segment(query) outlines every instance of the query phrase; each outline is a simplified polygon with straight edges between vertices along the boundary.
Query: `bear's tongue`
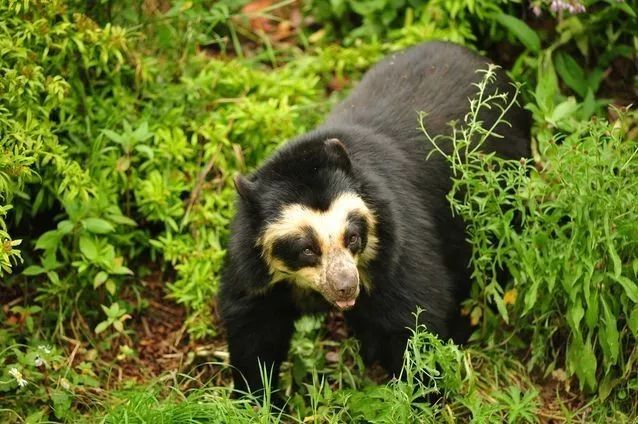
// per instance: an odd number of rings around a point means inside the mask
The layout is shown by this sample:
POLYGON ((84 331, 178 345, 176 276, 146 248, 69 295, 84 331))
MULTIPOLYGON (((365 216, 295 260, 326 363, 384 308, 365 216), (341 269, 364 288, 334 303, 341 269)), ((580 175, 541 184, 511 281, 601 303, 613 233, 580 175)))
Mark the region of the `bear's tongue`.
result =
POLYGON ((335 301, 336 305, 341 309, 343 310, 344 309, 349 308, 355 305, 355 303, 356 299, 350 299, 348 300, 341 300, 335 301))

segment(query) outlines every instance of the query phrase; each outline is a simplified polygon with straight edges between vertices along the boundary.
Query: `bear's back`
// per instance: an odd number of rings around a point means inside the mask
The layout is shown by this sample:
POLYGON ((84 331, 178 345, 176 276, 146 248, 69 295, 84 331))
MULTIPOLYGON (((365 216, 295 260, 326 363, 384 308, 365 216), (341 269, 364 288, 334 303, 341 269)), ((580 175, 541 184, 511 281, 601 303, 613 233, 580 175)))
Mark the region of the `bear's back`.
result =
MULTIPOLYGON (((449 121, 462 121, 469 109, 469 99, 474 98, 477 92, 476 84, 483 78, 483 74, 476 71, 487 69, 489 60, 461 46, 447 42, 431 41, 392 54, 369 70, 345 100, 335 107, 324 125, 341 127, 351 125, 361 126, 384 135, 398 143, 411 154, 421 154, 430 148, 419 126, 419 112, 427 113, 424 121, 426 129, 433 135, 449 133, 449 121)), ((501 154, 511 158, 529 157, 529 133, 531 119, 528 112, 519 107, 513 107, 505 118, 513 125, 506 130, 506 140, 486 146, 491 150, 491 146, 501 154)), ((510 99, 515 92, 510 79, 499 68, 496 83, 499 91, 509 93, 510 99)), ((481 117, 486 128, 496 120, 496 110, 485 110, 481 117)))

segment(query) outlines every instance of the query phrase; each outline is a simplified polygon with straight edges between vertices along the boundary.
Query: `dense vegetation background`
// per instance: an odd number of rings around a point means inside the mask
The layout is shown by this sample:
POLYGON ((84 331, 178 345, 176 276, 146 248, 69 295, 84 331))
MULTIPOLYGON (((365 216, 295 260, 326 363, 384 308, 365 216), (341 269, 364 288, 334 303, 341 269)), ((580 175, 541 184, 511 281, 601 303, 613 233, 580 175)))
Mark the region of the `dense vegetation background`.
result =
MULTIPOLYGON (((628 106, 638 100, 638 1, 627 1, 375 0, 139 1, 7 0, 0 5, 0 422, 78 421, 129 422, 229 422, 285 420, 291 422, 634 422, 638 409, 638 113, 628 106), (474 294, 463 307, 476 326, 472 344, 462 349, 440 341, 419 327, 406 352, 405 381, 387 381, 379 369, 365 370, 338 314, 299 320, 281 388, 291 401, 280 412, 266 398, 259 407, 231 398, 223 334, 217 324, 215 299, 233 205, 232 175, 249 171, 282 142, 313 127, 373 63, 387 53, 430 38, 460 42, 491 57, 522 84, 518 100, 534 114, 534 161, 503 164, 493 157, 470 155, 465 162, 448 156, 457 178, 451 197, 453 209, 467 220, 474 249, 474 294), (506 265, 513 276, 505 288, 497 284, 494 277, 506 265), (443 394, 438 403, 428 405, 418 400, 432 393, 443 394), (504 202, 514 207, 506 213, 497 206, 504 202), (421 381, 417 369, 432 377, 421 381)), ((511 100, 491 91, 488 77, 478 89, 472 108, 505 107, 511 100)), ((470 115, 454 132, 458 145, 487 131, 470 115)), ((424 144, 438 140, 424 128, 424 144)))

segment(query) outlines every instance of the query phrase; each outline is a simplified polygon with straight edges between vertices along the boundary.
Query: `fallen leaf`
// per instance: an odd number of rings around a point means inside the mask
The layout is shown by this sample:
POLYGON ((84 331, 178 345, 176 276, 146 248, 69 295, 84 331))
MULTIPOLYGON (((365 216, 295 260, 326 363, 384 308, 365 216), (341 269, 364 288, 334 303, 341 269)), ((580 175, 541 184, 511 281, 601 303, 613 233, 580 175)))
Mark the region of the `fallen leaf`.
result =
POLYGON ((334 363, 338 362, 339 358, 338 352, 330 351, 326 353, 325 356, 326 361, 331 362, 329 363, 334 363))
POLYGON ((328 87, 333 91, 337 91, 337 92, 341 91, 347 86, 349 81, 348 79, 344 77, 340 77, 335 75, 332 79, 328 84, 328 87))
POLYGON ((241 11, 248 16, 250 25, 255 32, 261 30, 265 32, 269 32, 272 31, 273 27, 268 19, 263 16, 259 16, 260 12, 265 9, 269 7, 273 4, 273 0, 255 0, 248 3, 242 7, 241 11))

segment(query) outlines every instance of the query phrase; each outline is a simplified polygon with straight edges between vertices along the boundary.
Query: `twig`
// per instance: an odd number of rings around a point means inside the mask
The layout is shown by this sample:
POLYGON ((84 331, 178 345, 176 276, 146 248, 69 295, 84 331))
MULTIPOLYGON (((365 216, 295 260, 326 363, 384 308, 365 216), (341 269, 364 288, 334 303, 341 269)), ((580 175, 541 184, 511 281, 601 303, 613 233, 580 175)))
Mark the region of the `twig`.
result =
POLYGON ((186 322, 184 322, 184 323, 180 328, 176 334, 175 340, 172 347, 177 348, 183 336, 186 329, 186 322))
POLYGON ((149 327, 147 319, 143 316, 141 319, 144 330, 146 334, 146 336, 150 338, 152 334, 149 327))
POLYGON ((67 369, 65 372, 64 377, 66 378, 68 372, 72 365, 78 350, 81 345, 81 342, 77 340, 72 339, 65 336, 63 336, 65 340, 66 340, 75 344, 73 350, 70 355, 68 361, 67 369))
POLYGON ((208 174, 212 169, 217 158, 217 157, 221 150, 222 144, 220 143, 210 159, 204 168, 199 174, 194 188, 189 199, 186 211, 180 225, 180 230, 183 228, 189 216, 191 210, 193 206, 198 199, 204 184, 206 178, 208 174))

